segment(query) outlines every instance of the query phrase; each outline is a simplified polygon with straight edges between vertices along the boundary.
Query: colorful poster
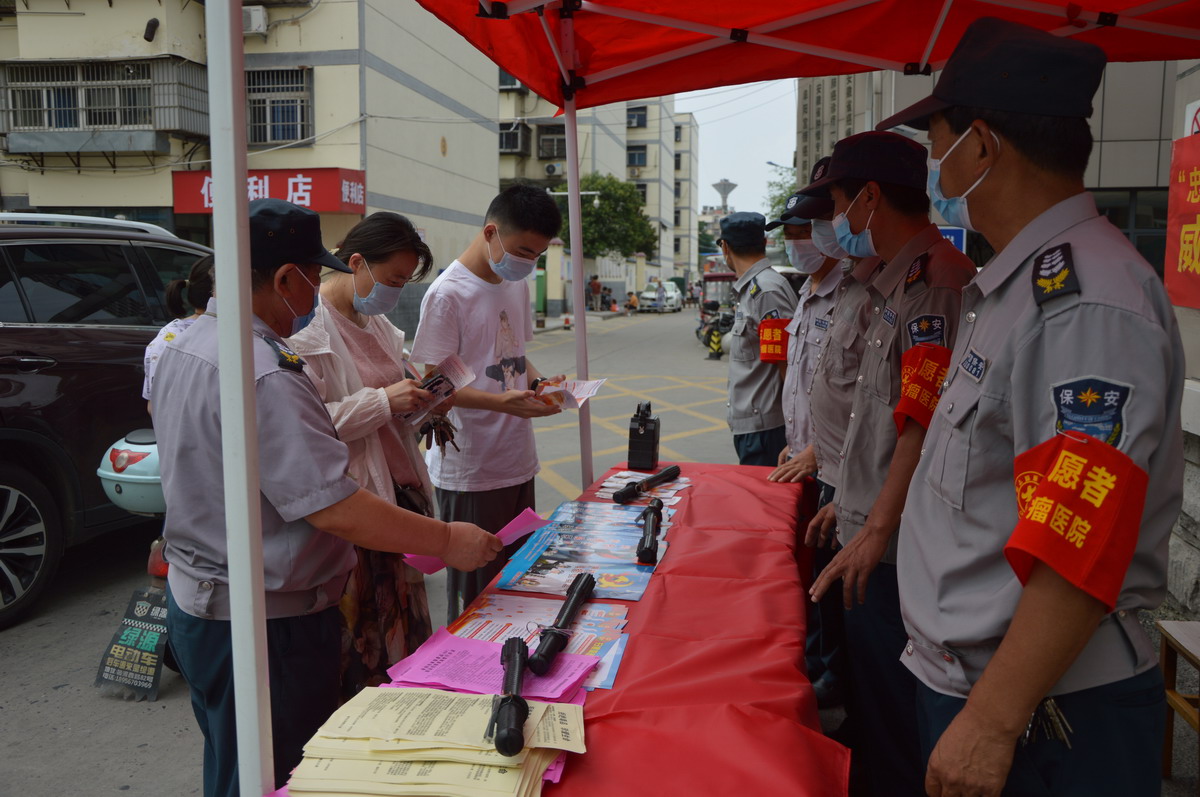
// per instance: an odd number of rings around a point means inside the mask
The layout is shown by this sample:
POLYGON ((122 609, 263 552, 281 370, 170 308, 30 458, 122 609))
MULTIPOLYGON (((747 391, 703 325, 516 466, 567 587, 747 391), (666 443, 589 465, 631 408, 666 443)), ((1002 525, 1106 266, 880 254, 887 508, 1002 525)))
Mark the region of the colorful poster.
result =
POLYGON ((1172 304, 1200 309, 1200 135, 1191 135, 1174 141, 1169 185, 1168 216, 1164 277, 1172 304))
MULTIPOLYGON (((602 599, 640 600, 655 566, 637 565, 636 550, 641 534, 613 531, 580 533, 574 525, 554 523, 535 533, 503 569, 499 586, 503 589, 564 595, 575 576, 580 573, 592 573, 596 579, 595 598, 602 599)), ((667 545, 660 542, 660 560, 667 545)))

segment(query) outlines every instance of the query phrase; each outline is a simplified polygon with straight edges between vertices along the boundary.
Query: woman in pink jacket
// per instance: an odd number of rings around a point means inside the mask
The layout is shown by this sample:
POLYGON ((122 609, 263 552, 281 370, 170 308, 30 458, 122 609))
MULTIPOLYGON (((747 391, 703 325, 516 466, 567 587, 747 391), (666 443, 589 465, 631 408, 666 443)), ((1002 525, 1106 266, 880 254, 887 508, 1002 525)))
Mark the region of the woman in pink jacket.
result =
MULTIPOLYGON (((319 306, 313 321, 288 342, 305 361, 307 373, 325 402, 340 437, 350 450, 350 475, 364 488, 409 510, 432 515, 431 489, 424 461, 418 450, 417 430, 397 415, 423 407, 433 396, 420 388, 416 373, 404 358, 404 334, 387 319, 406 283, 422 279, 431 267, 432 255, 408 219, 393 212, 376 212, 356 225, 338 248, 337 255, 353 270, 353 274, 332 273, 321 284, 319 306)), ((397 555, 359 549, 359 563, 352 573, 341 603, 345 623, 343 637, 343 695, 346 700, 363 688, 390 681, 385 669, 423 643, 432 632, 423 576, 397 555)))

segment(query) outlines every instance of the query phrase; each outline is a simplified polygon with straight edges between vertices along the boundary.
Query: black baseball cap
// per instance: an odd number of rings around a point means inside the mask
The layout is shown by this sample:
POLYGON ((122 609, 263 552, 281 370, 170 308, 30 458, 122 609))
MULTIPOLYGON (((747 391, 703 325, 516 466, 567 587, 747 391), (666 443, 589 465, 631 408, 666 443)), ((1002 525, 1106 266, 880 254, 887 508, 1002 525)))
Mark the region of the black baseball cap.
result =
MULTIPOLYGON (((810 223, 812 219, 833 215, 833 201, 826 196, 811 196, 805 193, 805 189, 801 189, 788 198, 780 218, 766 225, 766 230, 771 230, 783 224, 797 225, 810 223)), ((824 178, 832 159, 828 155, 815 162, 810 174, 810 185, 824 178)))
POLYGON ((325 248, 321 235, 319 214, 280 199, 266 198, 254 200, 249 204, 251 268, 260 272, 272 272, 289 262, 302 265, 317 264, 346 273, 353 273, 352 269, 325 248))
POLYGON ((831 200, 829 189, 832 183, 842 180, 869 180, 914 188, 922 191, 926 190, 927 164, 927 151, 923 146, 910 139, 895 133, 870 131, 843 138, 835 144, 828 168, 825 173, 799 192, 806 195, 831 200))
POLYGON ((1093 113, 1092 101, 1100 82, 1107 59, 1103 50, 1097 46, 1068 37, 1061 37, 1024 25, 995 18, 980 18, 968 26, 945 66, 931 95, 881 122, 875 129, 885 130, 902 124, 925 130, 933 113, 955 106, 961 106, 1042 116, 1088 118, 1093 113))
POLYGON ((731 247, 740 248, 750 248, 763 246, 765 242, 765 231, 766 219, 762 214, 755 212, 734 212, 720 219, 720 227, 721 235, 717 242, 726 241, 731 247))

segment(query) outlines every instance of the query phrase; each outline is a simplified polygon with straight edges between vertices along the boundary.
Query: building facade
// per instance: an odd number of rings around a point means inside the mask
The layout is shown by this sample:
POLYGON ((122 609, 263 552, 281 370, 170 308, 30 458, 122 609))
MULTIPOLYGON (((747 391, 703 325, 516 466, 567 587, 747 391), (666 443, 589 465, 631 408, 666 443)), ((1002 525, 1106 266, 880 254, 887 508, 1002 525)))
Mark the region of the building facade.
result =
MULTIPOLYGON (((339 3, 265 2, 244 5, 249 197, 276 196, 320 211, 326 242, 332 246, 365 212, 392 210, 410 216, 443 266, 464 249, 482 222, 483 213, 498 184, 494 147, 497 93, 490 62, 412 0, 373 4, 360 0, 339 3)), ((6 208, 127 217, 157 223, 193 240, 210 241, 212 197, 208 171, 208 108, 204 4, 143 1, 74 0, 66 5, 48 0, 28 0, 0 21, 0 91, 4 91, 0 128, 7 144, 0 157, 17 166, 0 174, 0 205, 6 208), (72 58, 63 59, 63 41, 71 41, 72 58)))
POLYGON ((674 96, 668 96, 628 102, 626 110, 627 134, 626 157, 628 180, 636 184, 644 199, 644 211, 655 229, 658 237, 658 251, 645 253, 652 274, 666 278, 675 275, 675 211, 677 200, 682 198, 683 185, 675 180, 675 127, 674 96))
POLYGON ((699 260, 698 243, 698 228, 699 130, 694 115, 689 113, 674 114, 674 188, 675 194, 673 251, 675 262, 675 276, 683 276, 690 280, 698 273, 699 260))

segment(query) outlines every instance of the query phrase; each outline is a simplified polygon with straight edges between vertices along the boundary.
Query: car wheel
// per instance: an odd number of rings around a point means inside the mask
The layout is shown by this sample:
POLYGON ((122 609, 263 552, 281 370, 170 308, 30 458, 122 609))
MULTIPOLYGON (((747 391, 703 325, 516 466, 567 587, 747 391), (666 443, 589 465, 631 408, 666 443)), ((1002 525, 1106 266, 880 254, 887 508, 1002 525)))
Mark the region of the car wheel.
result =
POLYGON ((50 491, 39 481, 23 470, 6 465, 0 465, 0 629, 11 625, 32 608, 56 572, 64 547, 64 534, 57 506, 50 491))

